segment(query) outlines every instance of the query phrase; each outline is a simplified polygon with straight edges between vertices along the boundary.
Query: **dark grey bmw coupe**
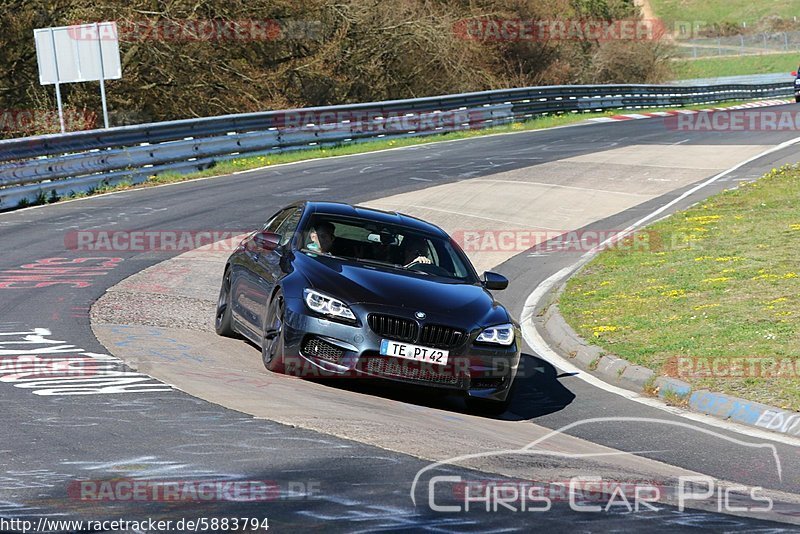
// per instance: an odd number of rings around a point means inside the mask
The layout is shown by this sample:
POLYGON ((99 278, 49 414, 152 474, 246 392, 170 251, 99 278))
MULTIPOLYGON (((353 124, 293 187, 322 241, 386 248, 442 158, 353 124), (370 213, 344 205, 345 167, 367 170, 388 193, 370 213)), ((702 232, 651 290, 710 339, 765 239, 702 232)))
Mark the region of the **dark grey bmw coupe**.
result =
POLYGON ((521 337, 519 326, 488 290, 506 289, 508 280, 490 271, 479 277, 465 254, 441 228, 409 216, 337 203, 303 202, 286 207, 274 215, 261 230, 251 233, 241 242, 226 263, 216 313, 216 332, 227 337, 241 334, 261 347, 264 365, 271 371, 314 377, 372 377, 462 392, 471 408, 498 413, 506 408, 520 359, 521 337))

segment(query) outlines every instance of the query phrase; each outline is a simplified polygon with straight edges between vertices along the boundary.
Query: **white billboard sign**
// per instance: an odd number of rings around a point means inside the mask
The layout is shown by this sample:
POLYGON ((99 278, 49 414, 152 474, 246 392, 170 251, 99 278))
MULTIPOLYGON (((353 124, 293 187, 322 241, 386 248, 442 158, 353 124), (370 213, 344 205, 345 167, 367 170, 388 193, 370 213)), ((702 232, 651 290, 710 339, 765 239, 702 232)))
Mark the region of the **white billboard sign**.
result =
POLYGON ((116 79, 121 78, 121 67, 116 22, 103 22, 102 23, 39 29, 34 30, 40 81, 41 85, 116 79))
POLYGON ((115 21, 59 27, 36 29, 34 35, 39 70, 40 84, 45 85, 55 84, 62 132, 64 131, 62 104, 59 84, 100 80, 105 127, 109 127, 104 81, 121 78, 121 67, 117 29, 115 21))

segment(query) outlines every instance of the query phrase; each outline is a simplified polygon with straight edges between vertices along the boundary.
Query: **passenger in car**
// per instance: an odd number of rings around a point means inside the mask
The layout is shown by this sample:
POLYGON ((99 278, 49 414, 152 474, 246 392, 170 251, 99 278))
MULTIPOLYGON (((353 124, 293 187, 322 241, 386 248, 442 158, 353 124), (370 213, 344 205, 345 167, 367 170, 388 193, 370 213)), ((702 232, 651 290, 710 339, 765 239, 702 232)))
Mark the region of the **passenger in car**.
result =
POLYGON ((334 224, 327 221, 323 221, 315 224, 309 235, 311 242, 306 245, 306 249, 317 251, 324 253, 331 253, 336 240, 334 224))

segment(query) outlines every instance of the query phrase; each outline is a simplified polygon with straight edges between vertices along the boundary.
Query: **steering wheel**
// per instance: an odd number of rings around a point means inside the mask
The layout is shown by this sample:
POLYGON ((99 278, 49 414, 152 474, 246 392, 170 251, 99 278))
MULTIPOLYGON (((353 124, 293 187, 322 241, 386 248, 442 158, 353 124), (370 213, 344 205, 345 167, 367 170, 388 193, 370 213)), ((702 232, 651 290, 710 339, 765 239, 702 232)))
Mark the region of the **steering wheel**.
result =
POLYGON ((447 277, 452 275, 446 269, 440 266, 436 265, 432 263, 427 263, 423 262, 413 261, 405 266, 405 268, 419 272, 440 276, 444 276, 447 277))

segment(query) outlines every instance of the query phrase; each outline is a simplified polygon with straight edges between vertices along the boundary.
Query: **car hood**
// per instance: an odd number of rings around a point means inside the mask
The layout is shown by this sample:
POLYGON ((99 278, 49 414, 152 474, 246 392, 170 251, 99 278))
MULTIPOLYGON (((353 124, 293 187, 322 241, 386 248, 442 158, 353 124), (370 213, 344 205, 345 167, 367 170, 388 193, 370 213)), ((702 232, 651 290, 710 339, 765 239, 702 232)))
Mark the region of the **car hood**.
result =
POLYGON ((487 320, 507 321, 508 317, 505 311, 483 287, 431 276, 407 274, 360 263, 321 256, 311 257, 299 252, 296 259, 303 274, 309 282, 309 286, 351 304, 375 303, 384 306, 394 306, 423 311, 430 315, 448 315, 457 313, 465 319, 481 323, 487 320))

